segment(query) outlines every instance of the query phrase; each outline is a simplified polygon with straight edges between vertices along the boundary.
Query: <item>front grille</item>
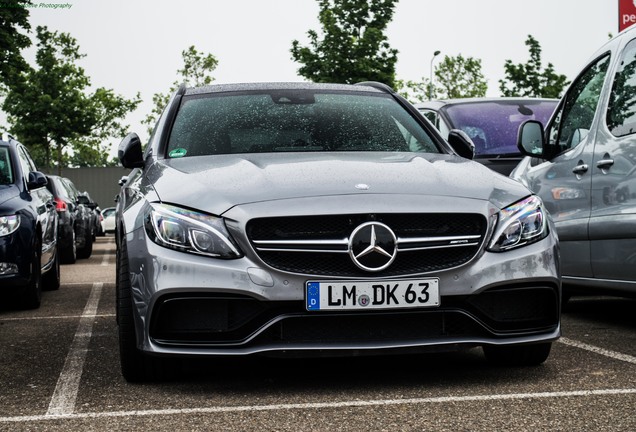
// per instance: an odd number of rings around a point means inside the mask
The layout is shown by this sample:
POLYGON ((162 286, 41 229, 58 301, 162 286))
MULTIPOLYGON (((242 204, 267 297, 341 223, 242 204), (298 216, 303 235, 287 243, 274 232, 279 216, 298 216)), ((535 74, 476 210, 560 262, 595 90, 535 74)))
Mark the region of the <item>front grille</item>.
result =
POLYGON ((355 265, 348 253, 349 238, 354 230, 364 222, 378 221, 392 229, 398 239, 398 251, 395 261, 387 268, 374 274, 381 277, 416 274, 442 270, 462 265, 471 260, 480 249, 487 227, 486 219, 480 214, 363 214, 262 218, 249 221, 247 225, 247 235, 259 257, 269 266, 287 272, 320 276, 355 277, 370 276, 368 272, 355 265))
POLYGON ((316 316, 302 316, 289 318, 280 322, 266 334, 259 337, 264 339, 278 336, 283 341, 289 343, 311 343, 317 341, 324 343, 344 343, 354 341, 362 341, 366 343, 381 342, 406 343, 426 339, 434 340, 446 337, 468 337, 487 336, 487 332, 477 323, 465 314, 457 311, 446 312, 442 311, 411 311, 396 313, 383 313, 352 315, 341 314, 316 316))

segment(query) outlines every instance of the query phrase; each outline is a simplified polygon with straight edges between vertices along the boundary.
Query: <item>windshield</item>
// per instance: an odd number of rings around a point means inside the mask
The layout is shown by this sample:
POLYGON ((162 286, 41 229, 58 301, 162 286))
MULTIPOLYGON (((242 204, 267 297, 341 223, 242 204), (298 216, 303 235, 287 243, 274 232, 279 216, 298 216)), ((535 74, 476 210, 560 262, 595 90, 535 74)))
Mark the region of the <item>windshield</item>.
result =
POLYGON ((294 89, 259 92, 226 93, 185 96, 174 122, 168 145, 166 156, 171 158, 215 154, 275 152, 373 151, 391 152, 395 151, 440 152, 427 132, 405 109, 389 96, 351 92, 324 92, 294 89))
POLYGON ((475 144, 476 156, 511 156, 519 154, 516 144, 520 124, 528 120, 538 120, 545 125, 548 121, 558 102, 558 101, 522 100, 524 101, 496 101, 450 105, 445 106, 442 110, 446 113, 451 123, 451 128, 460 129, 467 133, 475 144))
POLYGON ((14 181, 10 158, 9 149, 6 147, 0 147, 0 185, 6 185, 13 184, 14 181))

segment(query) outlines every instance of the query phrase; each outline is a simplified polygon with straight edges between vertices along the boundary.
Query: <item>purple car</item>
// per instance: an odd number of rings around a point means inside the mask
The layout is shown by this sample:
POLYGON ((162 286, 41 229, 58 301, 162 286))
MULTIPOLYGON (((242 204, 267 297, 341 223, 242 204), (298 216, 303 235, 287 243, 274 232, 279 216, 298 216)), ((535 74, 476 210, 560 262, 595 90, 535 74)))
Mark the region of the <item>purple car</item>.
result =
POLYGON ((471 99, 458 99, 429 101, 415 105, 422 114, 435 125, 444 137, 448 138, 449 131, 453 129, 459 129, 465 132, 471 139, 475 146, 475 160, 506 176, 516 167, 523 157, 517 147, 517 133, 520 125, 527 120, 537 120, 546 125, 559 101, 555 99, 521 98, 473 98, 471 99))

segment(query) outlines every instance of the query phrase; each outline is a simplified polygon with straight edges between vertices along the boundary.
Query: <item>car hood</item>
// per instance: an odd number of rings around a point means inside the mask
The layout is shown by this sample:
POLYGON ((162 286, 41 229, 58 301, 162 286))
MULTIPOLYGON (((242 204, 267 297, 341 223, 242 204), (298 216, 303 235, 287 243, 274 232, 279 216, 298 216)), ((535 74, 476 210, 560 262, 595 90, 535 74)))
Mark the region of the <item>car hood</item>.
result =
POLYGON ((19 195, 20 192, 17 186, 13 185, 2 185, 4 186, 0 186, 0 205, 1 205, 5 203, 9 200, 19 195))
POLYGON ((502 208, 530 194, 526 188, 517 182, 494 172, 478 163, 450 155, 401 153, 264 153, 258 154, 223 155, 161 160, 149 167, 146 178, 152 185, 161 201, 196 209, 219 215, 237 205, 256 202, 307 197, 362 194, 395 194, 440 196, 470 198, 489 201, 498 208, 502 208))

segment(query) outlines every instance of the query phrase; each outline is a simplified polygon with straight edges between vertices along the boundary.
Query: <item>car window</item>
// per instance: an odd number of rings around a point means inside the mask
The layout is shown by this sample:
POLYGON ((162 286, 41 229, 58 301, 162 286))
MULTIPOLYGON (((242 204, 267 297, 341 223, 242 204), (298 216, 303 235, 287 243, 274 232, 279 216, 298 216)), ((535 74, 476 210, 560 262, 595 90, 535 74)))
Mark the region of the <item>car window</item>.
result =
POLYGON ((108 217, 115 214, 115 209, 113 208, 109 208, 102 211, 102 214, 104 218, 108 217))
POLYGON ((33 163, 23 147, 18 147, 18 158, 24 175, 27 176, 29 172, 36 171, 33 163))
POLYGON ((266 93, 222 94, 210 94, 185 97, 175 119, 167 148, 167 157, 177 157, 218 154, 273 152, 371 151, 418 151, 440 153, 432 139, 419 123, 400 105, 388 95, 374 95, 342 93, 323 93, 307 90, 280 90, 266 93))
POLYGON ((5 185, 12 184, 14 181, 9 150, 7 147, 0 147, 0 185, 5 185))
POLYGON ((614 80, 610 97, 606 120, 608 127, 613 135, 619 137, 636 133, 636 39, 628 43, 623 52, 620 60, 619 67, 614 80))
POLYGON ((438 116, 436 112, 432 110, 426 109, 420 109, 420 112, 436 127, 438 127, 438 116))
POLYGON ((545 124, 550 118, 558 102, 557 100, 525 99, 499 99, 494 100, 475 102, 465 102, 445 105, 442 110, 455 128, 464 131, 471 139, 475 145, 475 155, 483 156, 515 155, 519 153, 516 144, 518 130, 520 125, 527 120, 537 120, 545 124))
POLYGON ((74 201, 78 201, 78 192, 76 188, 72 182, 69 179, 65 178, 61 178, 61 183, 64 187, 65 188, 67 197, 68 197, 74 201))
POLYGON ((608 67, 610 57, 608 55, 599 59, 593 64, 571 85, 547 134, 550 144, 558 146, 560 152, 574 147, 586 137, 591 127, 599 100, 608 67))

